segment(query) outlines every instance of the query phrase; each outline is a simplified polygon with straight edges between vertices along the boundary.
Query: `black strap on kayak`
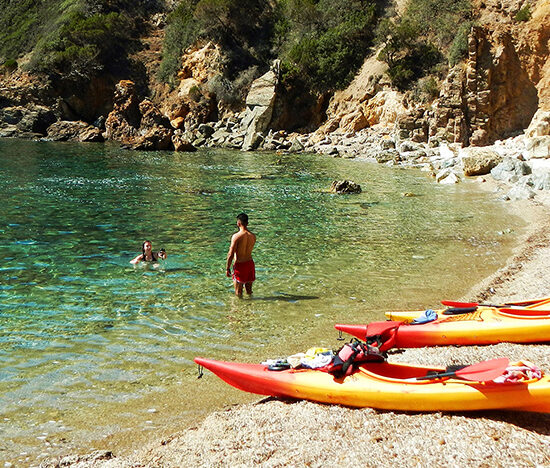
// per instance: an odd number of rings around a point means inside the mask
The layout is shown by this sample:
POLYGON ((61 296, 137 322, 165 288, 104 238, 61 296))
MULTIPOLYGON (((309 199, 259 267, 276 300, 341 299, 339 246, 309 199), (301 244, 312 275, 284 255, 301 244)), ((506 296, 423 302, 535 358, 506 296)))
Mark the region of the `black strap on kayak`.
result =
POLYGON ((331 364, 327 367, 326 371, 338 378, 344 377, 352 372, 354 365, 369 362, 380 362, 385 361, 387 357, 386 353, 382 353, 377 347, 371 346, 358 340, 354 337, 350 342, 345 344, 335 355, 331 364))
POLYGON ((351 355, 343 362, 342 367, 340 372, 342 375, 346 375, 348 371, 349 368, 355 360, 357 356, 362 350, 360 346, 361 344, 358 340, 354 339, 347 345, 350 346, 353 350, 353 351, 351 355))
POLYGON ((444 312, 443 310, 443 315, 457 315, 462 314, 471 313, 477 310, 479 308, 476 306, 472 307, 465 307, 447 308, 444 312))

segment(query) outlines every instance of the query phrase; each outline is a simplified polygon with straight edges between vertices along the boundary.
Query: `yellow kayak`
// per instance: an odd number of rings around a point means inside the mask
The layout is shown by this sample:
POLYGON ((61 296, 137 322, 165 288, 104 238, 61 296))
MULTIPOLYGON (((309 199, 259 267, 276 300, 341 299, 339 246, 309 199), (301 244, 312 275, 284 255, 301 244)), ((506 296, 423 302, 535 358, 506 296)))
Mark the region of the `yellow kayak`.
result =
MULTIPOLYGON (((449 301, 442 301, 443 304, 454 306, 443 309, 435 310, 438 316, 438 319, 443 320, 452 316, 463 315, 465 321, 469 313, 478 313, 488 310, 504 310, 514 315, 525 316, 550 316, 550 298, 545 298, 529 301, 515 302, 499 305, 488 305, 473 303, 465 303, 449 301)), ((384 313, 389 320, 409 322, 423 315, 425 311, 392 311, 384 313)))
POLYGON ((363 324, 336 324, 335 328, 370 343, 375 338, 380 349, 384 351, 391 347, 398 348, 406 348, 432 346, 459 345, 480 345, 495 344, 503 342, 525 343, 550 342, 550 311, 546 310, 480 308, 472 312, 458 315, 440 315, 436 320, 421 324, 405 323, 392 314, 388 315, 394 320, 382 322, 372 322, 367 325, 363 324))
POLYGON ((226 382, 238 389, 256 394, 287 398, 304 399, 324 403, 338 404, 355 407, 369 407, 386 410, 409 411, 467 411, 497 409, 549 413, 550 409, 550 378, 544 375, 540 378, 532 378, 519 382, 471 381, 456 377, 426 377, 429 372, 438 372, 446 375, 443 369, 384 362, 371 362, 359 365, 350 375, 339 378, 321 370, 303 369, 292 369, 277 371, 270 370, 264 365, 225 362, 195 357, 196 363, 211 371, 226 382))

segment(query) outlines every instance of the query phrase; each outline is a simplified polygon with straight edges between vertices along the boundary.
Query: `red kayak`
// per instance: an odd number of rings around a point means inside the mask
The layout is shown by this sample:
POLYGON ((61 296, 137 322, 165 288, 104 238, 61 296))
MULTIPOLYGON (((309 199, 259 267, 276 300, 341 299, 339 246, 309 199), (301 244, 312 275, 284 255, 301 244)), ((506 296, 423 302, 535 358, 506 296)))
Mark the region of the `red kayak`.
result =
POLYGON ((382 352, 391 348, 407 348, 444 345, 475 345, 496 344, 502 342, 531 343, 550 342, 550 310, 542 310, 481 308, 468 314, 442 316, 435 321, 419 324, 410 324, 398 321, 373 322, 367 325, 356 325, 336 324, 335 328, 370 343, 376 342, 382 352))
POLYGON ((235 388, 256 394, 287 398, 304 399, 324 403, 402 411, 467 411, 495 409, 542 412, 550 412, 550 377, 544 376, 516 383, 496 383, 493 379, 503 374, 508 363, 508 358, 486 361, 449 372, 444 369, 383 362, 372 362, 361 364, 348 376, 337 378, 329 373, 310 369, 291 369, 271 372, 265 365, 217 361, 196 357, 195 362, 207 369, 235 388))

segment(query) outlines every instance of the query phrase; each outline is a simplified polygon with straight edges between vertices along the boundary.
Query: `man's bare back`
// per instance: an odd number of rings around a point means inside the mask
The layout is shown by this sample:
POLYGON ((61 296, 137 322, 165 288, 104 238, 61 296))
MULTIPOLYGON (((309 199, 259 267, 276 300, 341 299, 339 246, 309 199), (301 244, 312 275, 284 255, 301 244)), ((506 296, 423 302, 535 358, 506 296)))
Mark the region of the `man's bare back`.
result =
POLYGON ((255 279, 255 266, 252 257, 252 253, 256 240, 256 236, 248 230, 248 216, 242 212, 237 218, 237 224, 239 231, 232 236, 229 251, 227 256, 226 273, 227 277, 233 277, 235 290, 235 294, 240 297, 244 286, 248 294, 252 294, 252 283, 255 279), (234 271, 231 275, 231 266, 234 261, 234 271))
POLYGON ((252 258, 252 251, 256 241, 256 236, 251 232, 246 229, 233 234, 231 242, 235 244, 235 248, 234 259, 235 263, 239 263, 251 260, 252 258))

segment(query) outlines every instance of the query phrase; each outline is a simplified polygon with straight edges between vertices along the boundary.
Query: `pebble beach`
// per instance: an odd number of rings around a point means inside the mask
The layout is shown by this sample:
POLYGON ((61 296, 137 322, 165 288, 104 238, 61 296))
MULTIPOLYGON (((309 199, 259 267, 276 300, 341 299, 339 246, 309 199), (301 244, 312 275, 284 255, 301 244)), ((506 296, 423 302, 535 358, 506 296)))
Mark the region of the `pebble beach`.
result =
MULTIPOLYGON (((249 466, 277 467, 290 466, 374 466, 409 467, 414 466, 539 467, 550 466, 550 414, 525 413, 497 411, 461 413, 403 413, 325 405, 302 401, 286 401, 259 397, 254 403, 233 406, 214 412, 198 423, 161 440, 151 440, 150 444, 130 454, 119 455, 106 450, 85 454, 74 454, 45 461, 41 466, 47 467, 110 468, 120 467, 249 466)), ((527 217, 529 226, 508 264, 458 299, 498 302, 550 296, 550 276, 547 271, 550 264, 550 199, 538 196, 535 200, 512 202, 510 208, 527 217)), ((546 372, 550 372, 550 344, 525 345, 502 343, 497 345, 411 349, 390 352, 389 361, 434 365, 465 364, 498 357, 508 357, 511 361, 526 360, 533 362, 546 372)), ((502 190, 496 182, 479 183, 484 190, 498 191, 502 190)))

